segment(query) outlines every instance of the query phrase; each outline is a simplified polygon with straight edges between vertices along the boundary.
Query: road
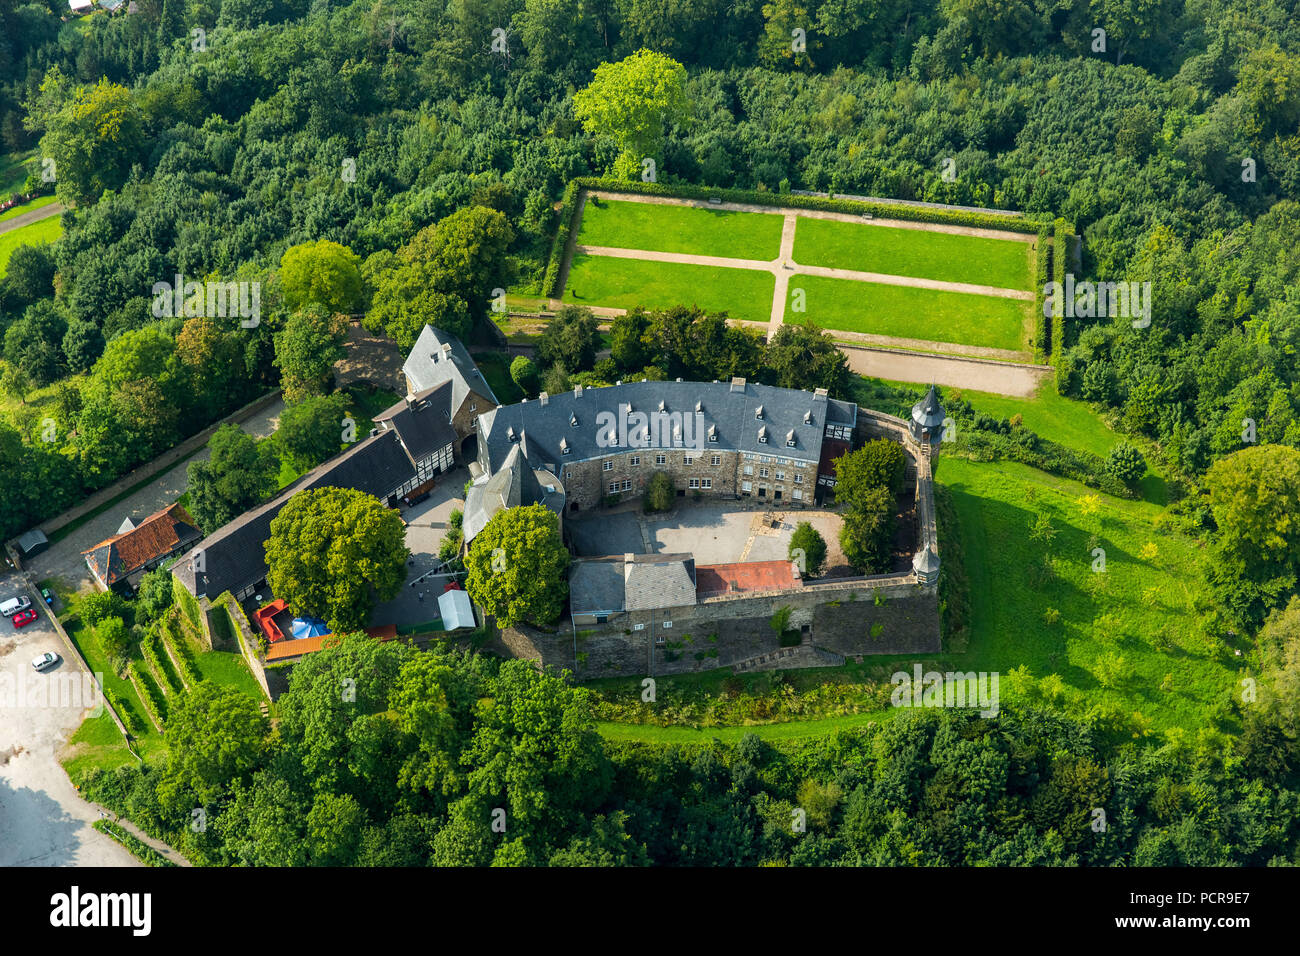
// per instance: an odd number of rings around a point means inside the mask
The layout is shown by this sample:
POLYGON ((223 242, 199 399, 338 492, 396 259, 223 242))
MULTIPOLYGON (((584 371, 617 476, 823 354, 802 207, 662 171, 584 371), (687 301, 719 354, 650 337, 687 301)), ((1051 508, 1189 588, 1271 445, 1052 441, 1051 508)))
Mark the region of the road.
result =
POLYGON ((61 214, 65 208, 61 203, 57 202, 30 211, 0 222, 0 234, 5 233, 44 219, 61 214))
MULTIPOLYGON (((39 581, 56 576, 76 590, 87 591, 92 590, 92 580, 81 553, 115 534, 125 518, 129 517, 136 523, 177 500, 186 490, 188 463, 198 460, 207 460, 209 453, 206 446, 155 478, 147 485, 51 545, 48 550, 27 562, 27 567, 39 581)), ((241 425, 244 431, 258 438, 263 438, 274 432, 284 405, 278 400, 241 425)))
MULTIPOLYGON (((96 701, 87 673, 67 651, 41 607, 39 619, 20 630, 7 619, 0 618, 0 867, 27 866, 134 866, 141 865, 126 849, 90 826, 100 812, 81 799, 56 758, 88 710, 85 705, 96 701), (60 664, 39 674, 32 669, 31 660, 49 650, 62 656, 60 664)), ((0 574, 0 601, 23 592, 23 581, 17 573, 0 574)))

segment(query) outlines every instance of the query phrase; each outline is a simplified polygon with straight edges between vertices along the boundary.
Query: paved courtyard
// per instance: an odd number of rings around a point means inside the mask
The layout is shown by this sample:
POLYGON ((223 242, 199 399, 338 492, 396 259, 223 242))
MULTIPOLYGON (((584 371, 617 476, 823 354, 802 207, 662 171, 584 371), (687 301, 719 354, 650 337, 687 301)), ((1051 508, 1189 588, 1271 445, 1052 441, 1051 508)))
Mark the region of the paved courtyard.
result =
POLYGON ((809 521, 821 534, 828 544, 826 571, 846 564, 837 539, 842 520, 834 511, 818 509, 787 510, 767 509, 744 502, 713 500, 692 501, 679 498, 677 507, 672 512, 650 515, 641 512, 639 503, 601 514, 565 519, 570 540, 579 555, 592 556, 627 553, 692 553, 698 565, 706 565, 787 559, 790 539, 799 521, 809 521))
POLYGON ((438 550, 446 531, 451 510, 464 508, 463 488, 469 477, 468 468, 458 467, 440 478, 429 499, 402 512, 407 522, 406 544, 411 553, 406 584, 395 599, 376 606, 370 622, 375 626, 393 624, 403 628, 431 622, 438 617, 437 599, 449 579, 445 576, 425 577, 438 566, 438 550))

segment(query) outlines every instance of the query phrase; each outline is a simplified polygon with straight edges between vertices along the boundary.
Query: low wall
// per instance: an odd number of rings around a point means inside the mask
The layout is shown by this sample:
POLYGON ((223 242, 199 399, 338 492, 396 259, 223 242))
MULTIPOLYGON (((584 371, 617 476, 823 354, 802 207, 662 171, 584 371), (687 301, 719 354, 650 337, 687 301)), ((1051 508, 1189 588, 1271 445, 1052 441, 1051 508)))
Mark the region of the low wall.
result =
POLYGON ((219 427, 226 424, 240 424, 271 405, 280 398, 280 391, 276 390, 257 399, 175 446, 149 462, 138 467, 113 483, 89 496, 77 506, 36 526, 48 536, 81 517, 97 510, 139 483, 169 469, 204 446, 219 427))

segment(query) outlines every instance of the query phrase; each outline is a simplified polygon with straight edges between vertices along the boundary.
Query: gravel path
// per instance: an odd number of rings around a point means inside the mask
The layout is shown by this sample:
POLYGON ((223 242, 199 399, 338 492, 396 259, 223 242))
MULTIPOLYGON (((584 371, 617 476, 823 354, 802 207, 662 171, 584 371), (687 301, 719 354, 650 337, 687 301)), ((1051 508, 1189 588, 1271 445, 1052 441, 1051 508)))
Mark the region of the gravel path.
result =
POLYGON ((1019 397, 1032 397, 1043 381, 1052 375, 1052 368, 997 362, 988 362, 953 356, 941 356, 880 349, 872 349, 841 345, 849 361, 849 368, 857 374, 889 380, 936 384, 1019 397))
POLYGON ((46 206, 24 213, 10 219, 0 221, 0 234, 8 232, 47 218, 61 214, 65 208, 61 203, 56 202, 46 206))

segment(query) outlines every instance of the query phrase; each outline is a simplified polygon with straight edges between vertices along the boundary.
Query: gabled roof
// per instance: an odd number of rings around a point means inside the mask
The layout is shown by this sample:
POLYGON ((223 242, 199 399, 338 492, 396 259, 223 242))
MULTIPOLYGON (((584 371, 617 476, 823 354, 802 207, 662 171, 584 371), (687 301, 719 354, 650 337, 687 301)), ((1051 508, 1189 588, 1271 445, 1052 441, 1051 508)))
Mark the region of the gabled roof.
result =
POLYGON ((394 430, 367 439, 297 480, 271 501, 241 516, 205 538, 176 565, 173 572, 192 594, 215 597, 228 590, 235 592, 261 579, 267 573, 264 546, 270 535, 270 524, 292 495, 304 490, 322 487, 351 488, 379 497, 415 476, 415 471, 394 430), (204 570, 196 574, 193 564, 194 554, 202 550, 204 570))
POLYGON ((614 556, 574 560, 569 568, 570 614, 602 614, 695 605, 696 601, 695 570, 694 557, 688 554, 651 554, 614 556))
POLYGON ((563 487, 555 475, 543 469, 535 469, 523 454, 521 445, 514 445, 499 468, 488 477, 482 478, 468 489, 463 525, 464 540, 469 543, 498 511, 541 502, 556 511, 563 511, 563 487))
POLYGON ((432 389, 419 393, 393 405, 374 418, 376 423, 394 430, 413 464, 454 443, 458 437, 450 422, 452 382, 443 382, 432 389))
POLYGON ((499 407, 479 416, 480 441, 486 443, 491 471, 499 468, 513 445, 521 444, 530 461, 561 469, 566 464, 629 450, 636 425, 632 415, 666 416, 657 447, 695 448, 702 454, 720 449, 817 462, 827 422, 851 425, 856 421, 856 406, 810 392, 732 381, 715 383, 650 381, 595 388, 577 389, 534 401, 499 407), (629 444, 612 447, 604 423, 613 423, 619 432, 617 440, 629 444))
POLYGON ((142 520, 138 526, 132 525, 128 519, 121 527, 128 528, 83 552, 88 565, 103 584, 110 585, 124 579, 148 565, 199 539, 201 534, 193 519, 179 503, 174 503, 142 520))
POLYGON ((455 336, 426 324, 402 367, 416 394, 431 390, 445 382, 450 382, 452 386, 449 406, 453 414, 459 410, 471 389, 496 404, 500 404, 486 380, 460 341, 455 336))

